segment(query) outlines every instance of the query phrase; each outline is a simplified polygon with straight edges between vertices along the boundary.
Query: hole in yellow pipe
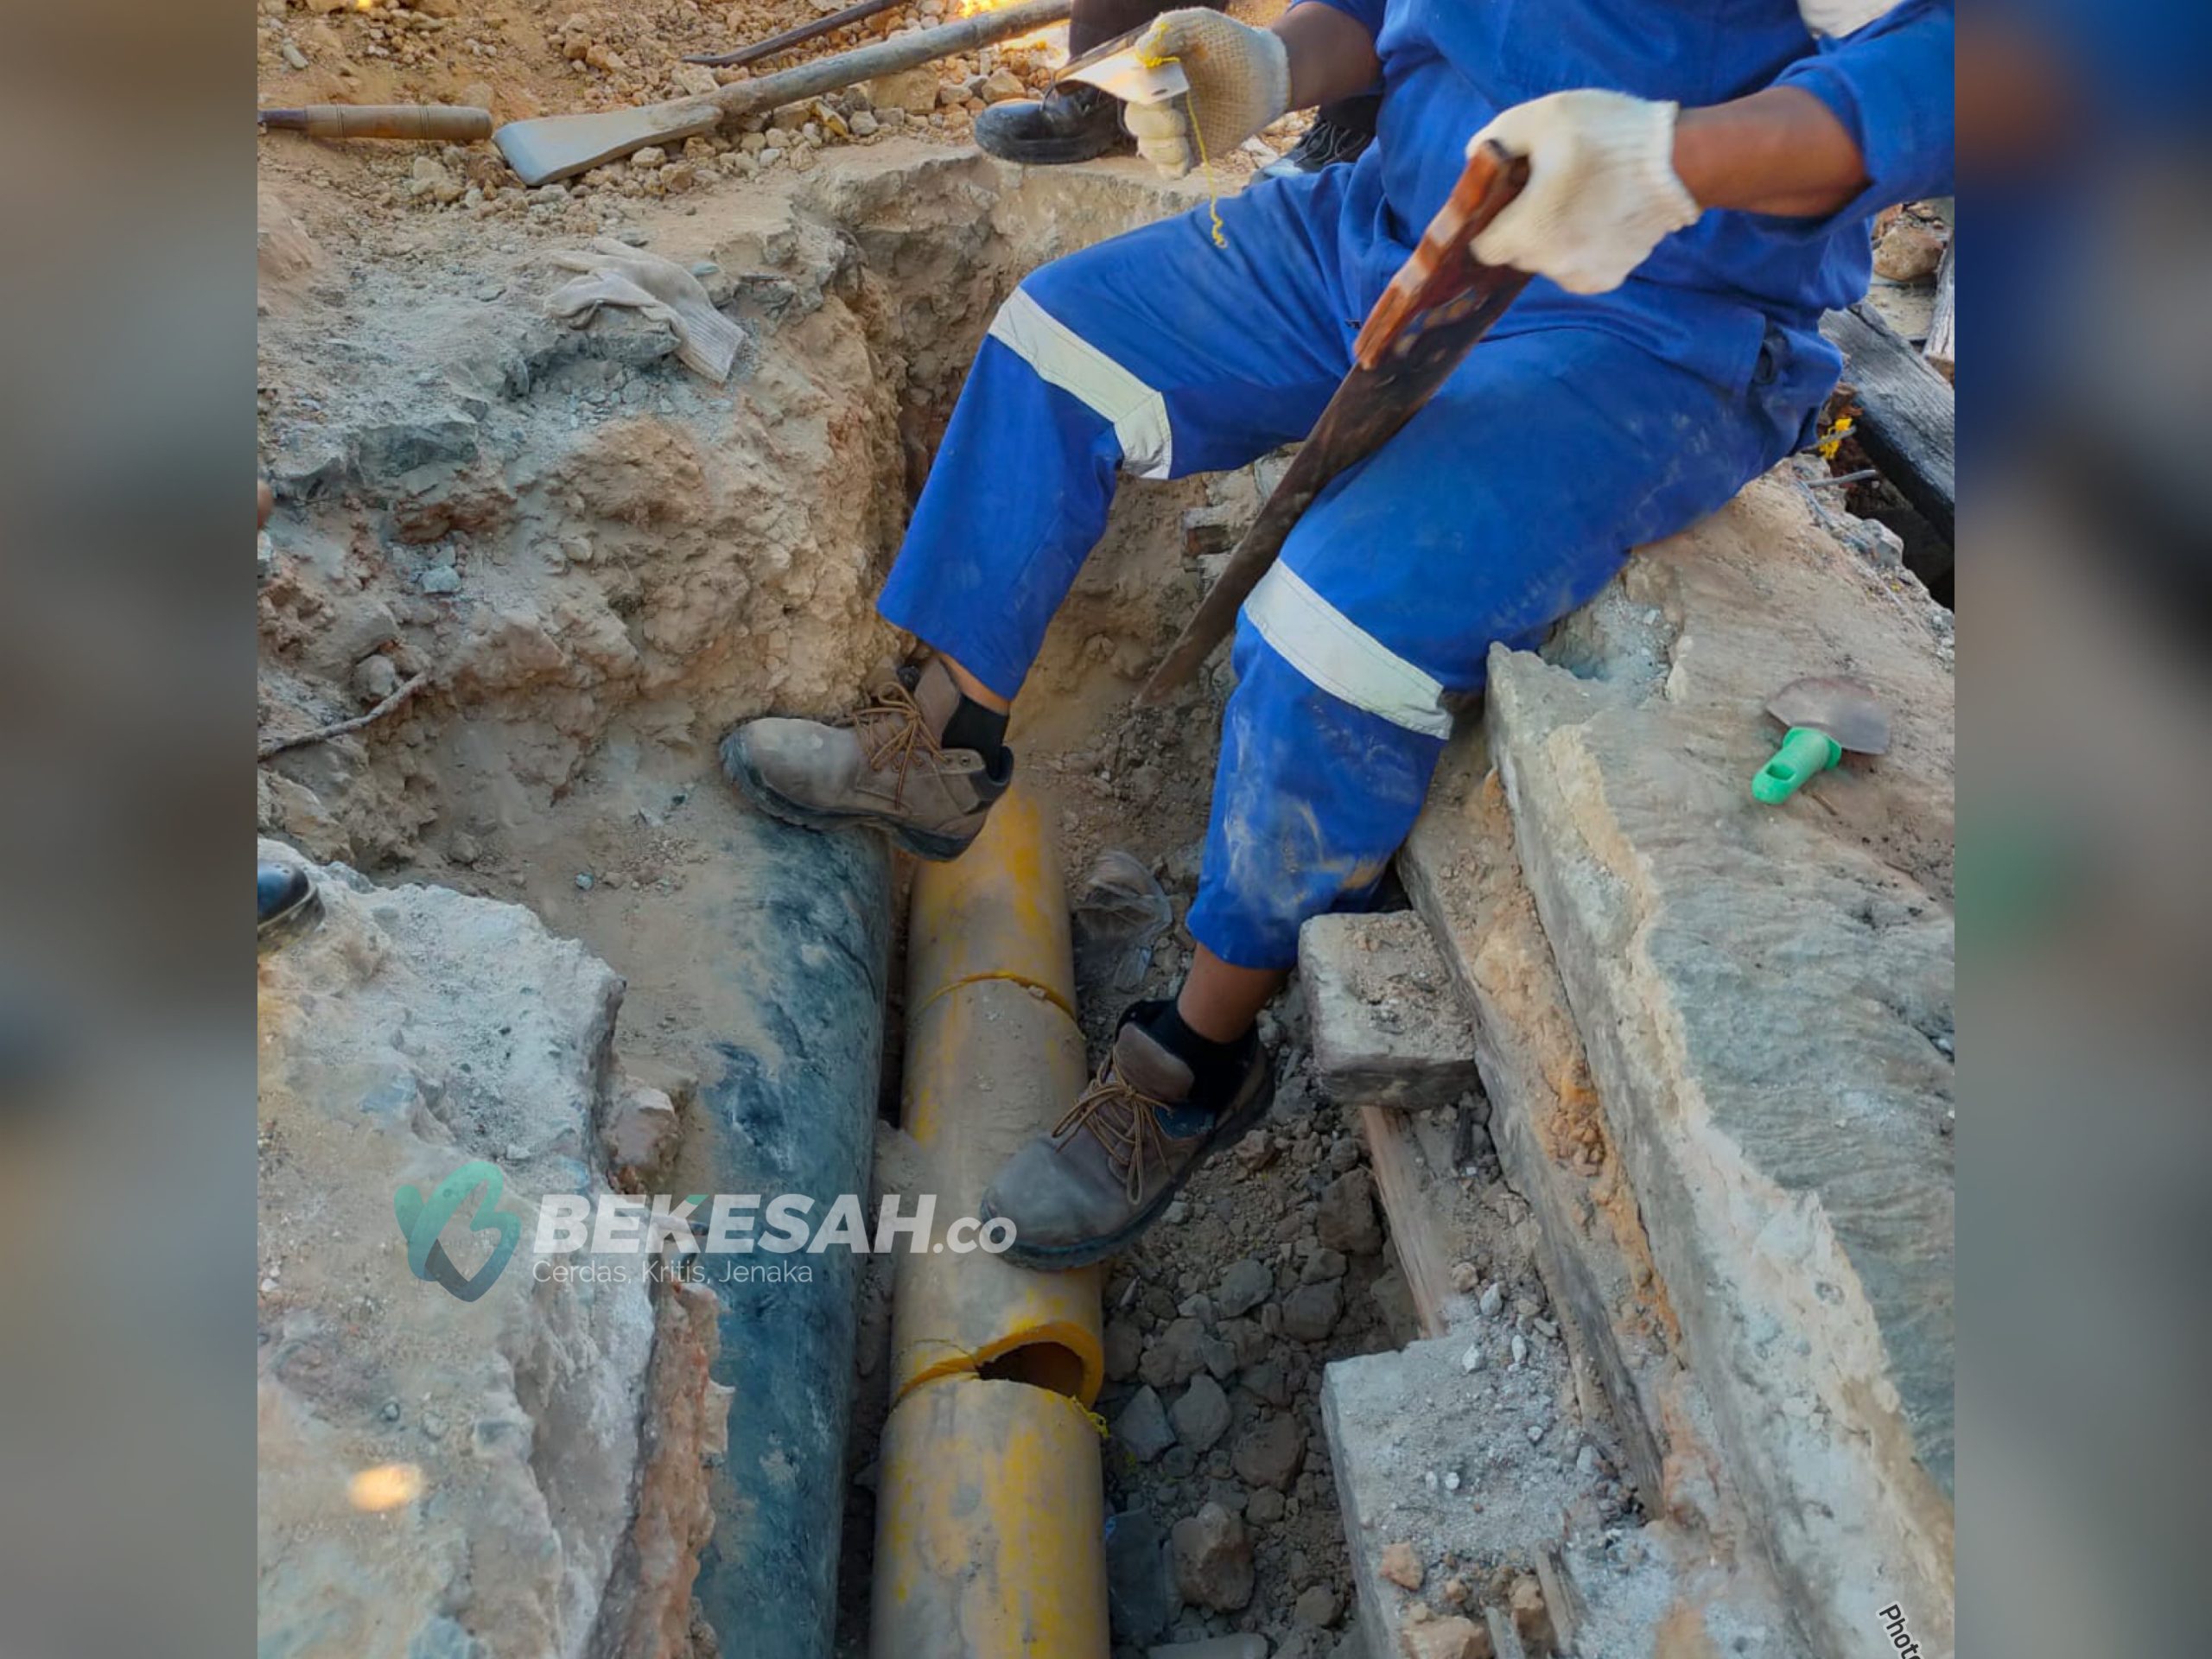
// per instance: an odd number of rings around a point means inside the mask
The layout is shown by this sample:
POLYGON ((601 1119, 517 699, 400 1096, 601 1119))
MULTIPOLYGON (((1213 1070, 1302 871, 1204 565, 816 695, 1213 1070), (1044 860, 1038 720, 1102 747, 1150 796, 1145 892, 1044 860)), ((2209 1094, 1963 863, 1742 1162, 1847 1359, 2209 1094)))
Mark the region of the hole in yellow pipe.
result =
POLYGON ((1087 1378, 1084 1359, 1068 1346, 1053 1341, 1020 1344, 995 1357, 979 1368, 976 1375, 983 1379, 1014 1381, 1081 1400, 1087 1378))

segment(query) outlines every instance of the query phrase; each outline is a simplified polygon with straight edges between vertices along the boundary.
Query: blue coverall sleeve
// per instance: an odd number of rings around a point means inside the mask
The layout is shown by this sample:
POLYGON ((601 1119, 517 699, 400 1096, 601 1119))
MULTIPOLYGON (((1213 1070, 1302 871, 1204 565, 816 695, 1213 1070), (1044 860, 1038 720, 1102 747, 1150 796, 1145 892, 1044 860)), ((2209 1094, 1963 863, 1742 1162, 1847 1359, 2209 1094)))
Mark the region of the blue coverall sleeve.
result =
POLYGON ((1837 213, 1825 219, 1797 221, 1802 232, 1820 235, 1893 204, 1953 194, 1955 13, 1950 0, 1904 0, 1885 15, 1840 40, 1822 39, 1818 54, 1793 64, 1774 84, 1802 88, 1821 100, 1843 124, 1860 149, 1870 181, 1863 192, 1837 213))
POLYGON ((1319 0, 1319 3, 1324 3, 1349 16, 1362 24, 1371 36, 1378 36, 1382 26, 1386 0, 1319 0))

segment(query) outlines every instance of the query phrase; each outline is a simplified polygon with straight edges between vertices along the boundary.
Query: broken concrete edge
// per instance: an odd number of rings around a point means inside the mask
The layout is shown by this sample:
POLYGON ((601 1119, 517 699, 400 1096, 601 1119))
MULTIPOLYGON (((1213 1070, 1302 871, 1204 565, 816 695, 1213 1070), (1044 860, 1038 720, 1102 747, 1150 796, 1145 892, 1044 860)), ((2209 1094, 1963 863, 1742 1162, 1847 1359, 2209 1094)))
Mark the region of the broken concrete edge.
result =
POLYGON ((1538 1265, 1559 1311, 1578 1389, 1592 1380, 1619 1433, 1630 1474, 1648 1516, 1666 1516, 1719 1559, 1745 1558, 1726 1580, 1726 1596, 1747 1610, 1764 1610, 1777 1629, 1789 1623, 1781 1597, 1748 1541, 1749 1522, 1716 1446, 1712 1415, 1697 1378, 1681 1363, 1678 1326, 1622 1164, 1611 1152, 1613 1136, 1514 848, 1503 793, 1478 725, 1455 736, 1397 865, 1411 899, 1432 928, 1453 982, 1476 1012, 1478 1062, 1491 1104, 1490 1128, 1507 1184, 1529 1204, 1538 1220, 1538 1265))
MULTIPOLYGON (((1741 1531, 1740 1511, 1723 1493, 1706 1408, 1671 1351, 1678 1334, 1618 1165, 1603 1159, 1605 1119, 1531 903, 1520 880, 1501 796, 1491 779, 1481 832, 1450 815, 1484 760, 1478 734, 1458 741, 1432 787, 1429 806, 1398 862, 1417 912, 1318 918, 1300 931, 1300 967, 1319 1061, 1329 1042, 1372 1056, 1360 1068, 1337 1062, 1338 1092, 1358 1099, 1363 1083, 1391 1070, 1390 1034, 1365 1029, 1359 968, 1371 959, 1436 976, 1423 1001, 1422 1049, 1466 1047, 1467 1065, 1480 1072, 1409 1102, 1386 1093, 1385 1107, 1443 1105, 1474 1082, 1494 1101, 1491 1128, 1509 1184, 1538 1214, 1538 1267, 1561 1313, 1579 1392, 1594 1381, 1622 1434, 1631 1478, 1647 1506, 1729 1535, 1741 1531)), ((1391 1115, 1362 1110, 1382 1198, 1425 1335, 1436 1338, 1473 1310, 1450 1286, 1418 1173, 1419 1152, 1391 1115)))
POLYGON ((1299 982, 1306 1008, 1316 1071, 1324 1085, 1337 1100, 1411 1111, 1447 1107, 1478 1086, 1475 1027, 1463 1001, 1455 995, 1433 939, 1419 917, 1403 912, 1376 914, 1326 914, 1308 919, 1299 931, 1299 982))
POLYGON ((554 937, 526 908, 423 884, 381 888, 342 863, 318 867, 281 842, 261 840, 257 856, 308 869, 320 898, 321 920, 263 957, 257 978, 263 1163, 261 1323, 259 1508, 268 1542, 308 1536, 327 1542, 264 1554, 257 1599, 265 1640, 343 1640, 365 1618, 428 1650, 476 1630, 501 1629, 535 1648, 649 1659, 688 1655, 694 1573, 707 1535, 707 1469, 721 1441, 722 1392, 708 1379, 717 1338, 703 1294, 639 1278, 581 1292, 495 1268, 475 1300, 414 1281, 404 1253, 389 1248, 394 1182, 433 1182, 462 1158, 491 1163, 501 1180, 486 1200, 528 1227, 539 1194, 612 1190, 591 1130, 607 1105, 622 980, 578 943, 554 937), (410 1509, 407 1551, 382 1548, 383 1527, 329 1548, 330 1496, 365 1469, 390 1476, 362 1510, 410 1509), (458 1588, 449 1577, 454 1551, 485 1563, 458 1588))
POLYGON ((1857 1651, 1868 1597, 1922 1607, 1938 1648, 1949 1644, 1954 1521, 1950 1498, 1951 1192, 1948 1118, 1949 1027, 1951 691, 1944 632, 1911 577, 1877 570, 1821 531, 1791 485, 1769 479, 1686 534, 1643 552, 1578 622, 1580 648, 1599 642, 1586 679, 1526 653, 1492 652, 1487 719, 1523 868, 1625 1163, 1730 1472, 1808 1636, 1826 1653, 1857 1651), (1881 762, 1823 776, 1809 799, 1778 810, 1750 803, 1745 783, 1770 739, 1757 713, 1777 684, 1844 659, 1894 702, 1898 740, 1881 762), (1649 661, 1608 661, 1605 642, 1630 636, 1638 617, 1661 620, 1649 661))
MULTIPOLYGON (((1495 1603, 1525 1635, 1549 1634, 1553 1627, 1537 1574, 1537 1558, 1568 1525, 1566 1511, 1554 1508, 1526 1525, 1532 1536, 1489 1538, 1478 1584, 1456 1574, 1440 1583, 1431 1582, 1427 1550, 1414 1548, 1419 1526, 1384 1467, 1396 1453, 1384 1444, 1408 1410, 1438 1404, 1432 1389, 1436 1373, 1459 1377, 1459 1338, 1413 1343, 1408 1349, 1336 1360, 1325 1370, 1321 1402, 1324 1433, 1329 1443, 1359 1609, 1357 1626, 1376 1659, 1473 1659, 1482 1652, 1478 1635, 1486 1605, 1495 1603), (1430 1592, 1442 1597, 1443 1609, 1430 1605, 1430 1592)), ((1458 1499, 1432 1496, 1430 1502, 1465 1502, 1468 1518, 1484 1515, 1477 1484, 1458 1499)), ((1502 1478, 1517 1484, 1525 1471, 1509 1469, 1502 1478)))
POLYGON ((1668 1516, 1607 1525, 1572 1497, 1573 1478, 1561 1465, 1509 1462, 1451 1499, 1468 1506, 1447 1518, 1408 1481, 1397 1440, 1408 1421, 1437 1402, 1440 1375, 1456 1371, 1459 1338, 1332 1362, 1325 1376, 1322 1405, 1359 1602, 1358 1625, 1373 1659, 1425 1659, 1522 1653, 1529 1659, 1636 1659, 1636 1656, 1755 1654, 1762 1659, 1809 1659, 1810 1655, 1755 1550, 1668 1516))
POLYGON ((1478 728, 1459 734, 1447 751, 1423 810, 1397 861, 1402 880, 1434 937, 1450 978, 1476 1014, 1476 1061, 1492 1106, 1491 1132, 1508 1181, 1538 1214, 1540 1263, 1576 1353, 1578 1376, 1594 1373, 1623 1433, 1633 1478, 1648 1506, 1671 1510, 1683 1497, 1669 1493, 1662 1402, 1680 1369, 1670 1355, 1678 1333, 1664 1287, 1653 1270, 1634 1195, 1605 1151, 1611 1135, 1550 952, 1522 879, 1500 790, 1478 728))

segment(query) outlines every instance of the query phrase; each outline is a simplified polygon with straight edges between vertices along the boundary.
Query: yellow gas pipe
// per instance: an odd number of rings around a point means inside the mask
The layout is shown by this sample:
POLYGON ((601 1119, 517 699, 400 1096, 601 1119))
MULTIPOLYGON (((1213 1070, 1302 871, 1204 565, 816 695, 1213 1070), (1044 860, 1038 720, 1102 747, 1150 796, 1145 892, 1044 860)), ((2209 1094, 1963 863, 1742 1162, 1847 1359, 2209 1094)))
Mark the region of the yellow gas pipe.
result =
POLYGON ((929 1249, 899 1255, 893 1317, 891 1411, 880 1454, 870 1659, 1103 1659, 1109 1650, 1098 1435, 1088 1412, 1103 1379, 1099 1269, 1045 1275, 1014 1268, 984 1250, 945 1249, 947 1227, 972 1216, 992 1175, 1014 1147, 1058 1120, 1084 1081, 1061 869, 1035 803, 1018 789, 996 805, 982 836, 960 860, 918 869, 910 908, 905 1124, 922 1152, 923 1191, 937 1195, 929 1249))

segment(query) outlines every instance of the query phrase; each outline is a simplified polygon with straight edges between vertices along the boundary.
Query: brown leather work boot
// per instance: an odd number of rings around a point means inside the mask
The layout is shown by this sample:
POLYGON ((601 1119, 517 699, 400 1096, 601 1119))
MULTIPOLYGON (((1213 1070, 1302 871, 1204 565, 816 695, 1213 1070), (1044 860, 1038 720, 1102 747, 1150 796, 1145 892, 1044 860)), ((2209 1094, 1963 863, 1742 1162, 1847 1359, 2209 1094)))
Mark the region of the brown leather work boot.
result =
POLYGON ((1269 1055, 1253 1035, 1249 1059, 1230 1098, 1215 1109, 1192 1101, 1193 1071, 1146 1030, 1146 1023, 1167 1004, 1155 1001, 1137 1004, 1125 1014, 1109 1053, 1094 1079, 1052 1131, 1038 1136, 1007 1161, 983 1197, 978 1219, 1006 1218, 1016 1230, 1005 1258, 1027 1268, 1057 1271, 1085 1266, 1122 1250, 1156 1219, 1193 1171, 1217 1148, 1240 1137, 1262 1116, 1272 1102, 1274 1076, 1269 1055))
POLYGON ((943 664, 933 659, 909 679, 888 671, 873 685, 868 703, 834 723, 783 718, 758 718, 734 729, 720 750, 725 772, 760 808, 781 820, 812 829, 867 823, 886 829, 899 844, 923 858, 943 861, 957 857, 978 834, 989 807, 1005 791, 1011 779, 1012 752, 1001 749, 998 757, 942 746, 943 734, 962 695, 943 664))

